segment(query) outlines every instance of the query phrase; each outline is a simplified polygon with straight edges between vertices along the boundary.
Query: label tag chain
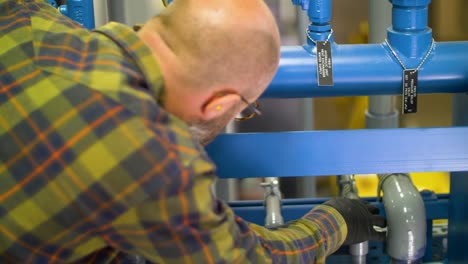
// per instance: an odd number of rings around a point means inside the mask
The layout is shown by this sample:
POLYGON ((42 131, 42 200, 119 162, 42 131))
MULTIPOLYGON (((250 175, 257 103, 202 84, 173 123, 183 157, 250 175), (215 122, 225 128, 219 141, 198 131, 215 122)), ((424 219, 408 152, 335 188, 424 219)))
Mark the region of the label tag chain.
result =
POLYGON ((421 68, 426 61, 429 57, 435 46, 435 42, 433 38, 431 45, 427 53, 420 63, 416 69, 407 69, 402 60, 398 56, 396 52, 389 43, 386 38, 385 43, 389 48, 393 55, 397 60, 403 69, 403 83, 402 106, 402 110, 403 114, 412 114, 417 112, 418 86, 418 75, 421 68))
POLYGON ((333 30, 331 30, 326 40, 324 41, 317 41, 312 38, 309 33, 309 30, 306 31, 308 39, 316 45, 317 51, 317 78, 319 86, 333 86, 334 84, 333 76, 332 53, 332 49, 330 39, 333 33, 333 30))

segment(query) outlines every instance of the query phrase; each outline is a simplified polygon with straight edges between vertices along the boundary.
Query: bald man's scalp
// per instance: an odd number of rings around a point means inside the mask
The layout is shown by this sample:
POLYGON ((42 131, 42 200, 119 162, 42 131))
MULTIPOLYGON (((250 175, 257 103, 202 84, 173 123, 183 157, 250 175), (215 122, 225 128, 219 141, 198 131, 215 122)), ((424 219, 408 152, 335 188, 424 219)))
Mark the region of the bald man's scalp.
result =
POLYGON ((244 89, 256 89, 256 86, 265 86, 264 82, 269 82, 274 74, 279 60, 279 36, 274 19, 263 1, 249 0, 233 0, 225 1, 203 0, 176 0, 163 12, 152 20, 155 28, 167 45, 181 61, 184 66, 188 80, 196 88, 200 89, 207 88, 220 84, 237 86, 241 83, 248 84, 244 89))

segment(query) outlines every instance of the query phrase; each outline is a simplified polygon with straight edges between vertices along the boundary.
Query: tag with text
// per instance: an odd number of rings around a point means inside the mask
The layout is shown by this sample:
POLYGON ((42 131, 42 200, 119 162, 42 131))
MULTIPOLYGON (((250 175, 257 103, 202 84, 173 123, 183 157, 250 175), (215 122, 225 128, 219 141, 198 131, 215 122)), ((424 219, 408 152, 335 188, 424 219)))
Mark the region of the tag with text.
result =
POLYGON ((406 114, 412 114, 417 112, 417 102, 418 96, 417 92, 418 80, 418 71, 413 69, 409 69, 411 70, 404 70, 403 75, 403 96, 402 100, 403 108, 403 113, 406 114))
POLYGON ((317 63, 318 85, 320 86, 333 86, 334 83, 333 78, 332 55, 331 42, 318 41, 316 42, 317 52, 317 63))

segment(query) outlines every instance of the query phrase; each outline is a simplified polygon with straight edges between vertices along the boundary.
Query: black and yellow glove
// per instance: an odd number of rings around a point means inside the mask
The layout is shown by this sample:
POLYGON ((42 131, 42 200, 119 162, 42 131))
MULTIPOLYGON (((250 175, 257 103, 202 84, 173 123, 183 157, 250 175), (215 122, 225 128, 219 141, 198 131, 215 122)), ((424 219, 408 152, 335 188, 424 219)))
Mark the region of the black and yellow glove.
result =
POLYGON ((347 225, 348 233, 344 245, 350 245, 366 241, 383 241, 386 237, 386 232, 377 232, 374 228, 374 226, 382 227, 386 227, 386 222, 383 216, 378 215, 380 210, 376 207, 364 201, 344 198, 335 198, 324 203, 324 204, 332 207, 340 213, 344 219, 347 225))

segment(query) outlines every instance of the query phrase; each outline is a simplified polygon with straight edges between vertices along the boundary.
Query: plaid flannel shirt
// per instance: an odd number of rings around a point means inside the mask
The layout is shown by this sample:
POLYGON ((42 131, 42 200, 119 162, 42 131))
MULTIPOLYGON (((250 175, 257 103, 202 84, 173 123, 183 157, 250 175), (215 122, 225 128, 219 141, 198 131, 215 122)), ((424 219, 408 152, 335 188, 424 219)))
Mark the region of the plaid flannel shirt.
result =
POLYGON ((327 206, 319 206, 302 218, 274 231, 247 222, 236 216, 228 206, 214 197, 210 188, 216 179, 214 166, 200 145, 193 141, 186 124, 164 111, 158 103, 163 91, 163 80, 157 61, 151 52, 131 29, 114 22, 90 32, 61 15, 44 0, 0 0, 0 263, 121 263, 127 254, 137 254, 154 263, 321 263, 342 244, 347 232, 344 220, 335 210, 327 206))

